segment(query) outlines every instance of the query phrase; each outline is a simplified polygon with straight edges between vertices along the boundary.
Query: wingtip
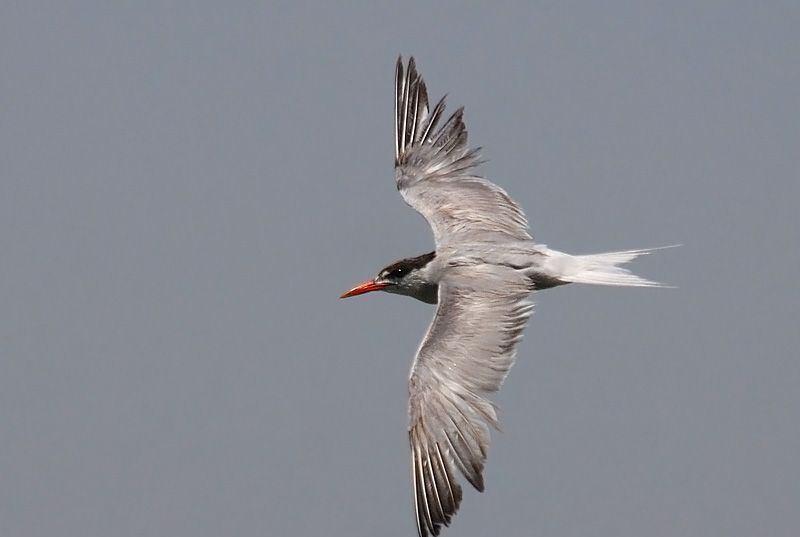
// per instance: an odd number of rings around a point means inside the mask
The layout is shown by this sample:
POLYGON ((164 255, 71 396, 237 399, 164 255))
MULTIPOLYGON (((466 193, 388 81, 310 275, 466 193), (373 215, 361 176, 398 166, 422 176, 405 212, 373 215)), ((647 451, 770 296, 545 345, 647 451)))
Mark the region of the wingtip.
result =
POLYGON ((406 75, 408 79, 407 83, 410 88, 413 83, 414 85, 419 77, 417 72, 415 59, 411 55, 408 60, 406 71, 406 75))

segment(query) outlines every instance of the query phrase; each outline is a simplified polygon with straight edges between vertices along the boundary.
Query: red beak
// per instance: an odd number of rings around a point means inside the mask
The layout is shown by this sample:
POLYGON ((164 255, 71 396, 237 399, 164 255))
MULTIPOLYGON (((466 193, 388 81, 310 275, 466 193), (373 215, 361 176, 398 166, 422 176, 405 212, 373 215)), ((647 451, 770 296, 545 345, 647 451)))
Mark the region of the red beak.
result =
POLYGON ((387 287, 389 285, 385 283, 376 282, 372 280, 369 280, 358 285, 352 289, 341 295, 340 298, 346 298, 367 293, 369 292, 381 290, 387 287))

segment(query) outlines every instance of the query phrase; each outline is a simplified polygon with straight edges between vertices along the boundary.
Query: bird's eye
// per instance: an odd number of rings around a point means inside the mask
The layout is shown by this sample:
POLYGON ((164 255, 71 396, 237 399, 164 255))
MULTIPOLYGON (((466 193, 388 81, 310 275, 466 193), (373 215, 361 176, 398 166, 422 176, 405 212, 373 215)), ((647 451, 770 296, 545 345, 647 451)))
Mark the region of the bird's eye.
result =
POLYGON ((397 268, 390 273, 390 276, 394 278, 398 278, 402 277, 405 273, 405 269, 403 268, 397 268))

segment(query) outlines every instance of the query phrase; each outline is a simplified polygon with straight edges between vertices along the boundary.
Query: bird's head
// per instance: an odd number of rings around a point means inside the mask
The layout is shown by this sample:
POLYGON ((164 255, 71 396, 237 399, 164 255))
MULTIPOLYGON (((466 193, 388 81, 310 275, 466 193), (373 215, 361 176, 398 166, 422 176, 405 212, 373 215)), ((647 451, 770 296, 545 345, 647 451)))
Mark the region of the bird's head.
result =
POLYGON ((346 298, 374 291, 380 291, 411 296, 425 302, 436 303, 437 284, 431 281, 431 276, 428 269, 430 263, 435 257, 435 251, 416 257, 399 260, 383 268, 376 277, 360 284, 343 294, 340 298, 346 298))

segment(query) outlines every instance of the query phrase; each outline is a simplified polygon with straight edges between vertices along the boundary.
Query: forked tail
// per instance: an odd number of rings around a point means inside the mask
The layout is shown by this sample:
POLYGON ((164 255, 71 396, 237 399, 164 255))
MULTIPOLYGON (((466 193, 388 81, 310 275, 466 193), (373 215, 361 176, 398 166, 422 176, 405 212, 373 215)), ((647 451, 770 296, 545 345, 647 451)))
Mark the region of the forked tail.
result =
POLYGON ((646 287, 672 287, 640 277, 620 265, 627 263, 641 256, 646 255, 658 250, 675 247, 680 245, 672 245, 657 248, 619 251, 577 256, 550 251, 554 256, 552 260, 552 266, 558 275, 558 279, 565 282, 613 286, 646 287))

